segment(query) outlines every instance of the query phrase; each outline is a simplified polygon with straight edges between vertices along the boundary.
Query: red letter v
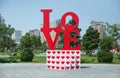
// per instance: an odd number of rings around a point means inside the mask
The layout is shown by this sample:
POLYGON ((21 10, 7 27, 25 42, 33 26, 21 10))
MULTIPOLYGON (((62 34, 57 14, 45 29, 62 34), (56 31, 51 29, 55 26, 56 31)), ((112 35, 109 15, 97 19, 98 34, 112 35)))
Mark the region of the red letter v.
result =
POLYGON ((43 11, 43 20, 44 18, 43 23, 43 28, 41 28, 41 33, 42 31, 45 37, 47 42, 50 49, 53 50, 57 41, 59 33, 59 28, 58 27, 56 28, 50 28, 49 25, 49 13, 53 11, 49 9, 47 10, 41 10, 42 13, 43 11), (56 32, 56 36, 55 37, 53 41, 50 35, 50 33, 53 29, 54 32, 56 32))

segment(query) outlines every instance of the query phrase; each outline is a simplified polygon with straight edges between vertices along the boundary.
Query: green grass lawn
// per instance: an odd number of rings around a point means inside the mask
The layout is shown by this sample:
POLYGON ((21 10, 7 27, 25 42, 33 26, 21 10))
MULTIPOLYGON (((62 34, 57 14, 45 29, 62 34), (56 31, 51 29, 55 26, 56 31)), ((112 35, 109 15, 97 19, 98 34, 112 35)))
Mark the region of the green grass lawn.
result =
POLYGON ((83 54, 81 54, 81 63, 95 63, 93 64, 98 63, 97 58, 97 56, 96 55, 90 56, 83 54))
POLYGON ((81 63, 85 63, 98 64, 120 64, 120 60, 117 58, 113 58, 113 62, 111 63, 99 63, 97 59, 97 55, 90 56, 83 54, 81 56, 81 63))
MULTIPOLYGON (((81 54, 81 63, 85 63, 94 64, 120 64, 120 60, 118 58, 114 58, 112 63, 98 63, 97 59, 97 55, 87 56, 89 55, 81 54)), ((46 56, 34 56, 33 61, 31 62, 21 62, 19 58, 17 61, 19 63, 46 63, 46 56)), ((9 53, 0 53, 0 55, 9 55, 9 53)))
MULTIPOLYGON (((97 59, 97 55, 89 56, 88 56, 84 54, 82 54, 81 57, 81 63, 85 63, 98 64, 107 64, 105 63, 98 63, 97 59)), ((34 57, 32 62, 35 63, 46 63, 46 57, 44 56, 36 56, 34 57)), ((120 64, 120 60, 116 58, 114 58, 112 63, 106 63, 109 64, 120 64)))
POLYGON ((44 56, 36 56, 34 57, 32 62, 37 63, 46 63, 46 57, 44 56))

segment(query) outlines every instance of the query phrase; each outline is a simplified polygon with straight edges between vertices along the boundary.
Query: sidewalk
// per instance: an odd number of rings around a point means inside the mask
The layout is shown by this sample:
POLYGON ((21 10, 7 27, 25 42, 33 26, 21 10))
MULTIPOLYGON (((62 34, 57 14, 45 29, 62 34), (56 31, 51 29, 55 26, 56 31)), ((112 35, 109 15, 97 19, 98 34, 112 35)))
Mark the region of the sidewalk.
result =
POLYGON ((71 70, 70 71, 68 70, 62 71, 58 70, 54 70, 46 69, 46 68, 45 64, 27 63, 0 63, 0 78, 119 78, 120 76, 120 65, 118 64, 81 64, 81 69, 71 70))

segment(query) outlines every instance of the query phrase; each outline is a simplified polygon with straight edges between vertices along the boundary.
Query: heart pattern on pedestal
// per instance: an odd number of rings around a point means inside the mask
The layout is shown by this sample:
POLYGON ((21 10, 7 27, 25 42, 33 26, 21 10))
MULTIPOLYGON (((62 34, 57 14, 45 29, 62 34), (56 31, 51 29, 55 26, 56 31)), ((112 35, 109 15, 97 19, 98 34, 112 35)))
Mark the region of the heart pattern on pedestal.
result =
POLYGON ((68 70, 75 69, 79 69, 80 67, 80 51, 76 50, 78 51, 74 50, 68 50, 70 51, 64 50, 47 50, 47 68, 50 69, 65 70, 65 69, 68 70))

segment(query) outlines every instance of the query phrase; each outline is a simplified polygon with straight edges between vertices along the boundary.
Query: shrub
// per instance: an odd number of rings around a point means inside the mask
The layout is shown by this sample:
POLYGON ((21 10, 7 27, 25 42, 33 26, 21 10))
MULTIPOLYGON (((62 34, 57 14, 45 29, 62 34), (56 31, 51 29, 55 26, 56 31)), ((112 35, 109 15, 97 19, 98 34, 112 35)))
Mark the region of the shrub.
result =
POLYGON ((0 58, 0 63, 6 63, 6 59, 0 58))
POLYGON ((113 54, 111 52, 105 51, 99 51, 97 54, 97 55, 98 62, 102 62, 105 63, 103 62, 111 63, 113 60, 113 54))
POLYGON ((31 49, 26 49, 22 51, 21 50, 20 56, 20 60, 24 62, 31 62, 33 60, 34 54, 33 54, 31 49))
POLYGON ((4 52, 6 50, 4 48, 0 48, 0 52, 4 52))
POLYGON ((4 58, 0 58, 0 63, 16 63, 17 61, 16 57, 8 57, 4 58))

